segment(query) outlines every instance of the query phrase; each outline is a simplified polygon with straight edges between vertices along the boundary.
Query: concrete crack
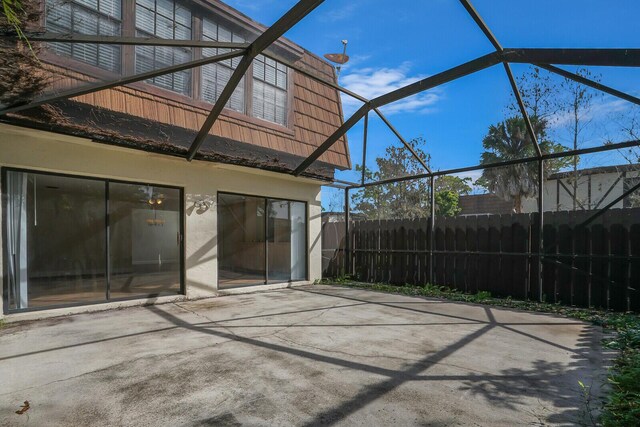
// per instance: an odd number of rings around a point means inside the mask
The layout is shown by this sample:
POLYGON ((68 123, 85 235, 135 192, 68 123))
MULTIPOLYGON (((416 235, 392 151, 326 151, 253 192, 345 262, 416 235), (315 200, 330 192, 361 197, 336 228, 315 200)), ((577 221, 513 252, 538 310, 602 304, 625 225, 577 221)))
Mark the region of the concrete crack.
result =
POLYGON ((213 324, 218 325, 228 333, 233 336, 236 337, 238 336, 233 330, 228 328, 221 324, 219 322, 212 319, 207 316, 196 311, 183 306, 177 303, 173 303, 173 304, 181 309, 194 315, 200 318, 204 319, 213 324))

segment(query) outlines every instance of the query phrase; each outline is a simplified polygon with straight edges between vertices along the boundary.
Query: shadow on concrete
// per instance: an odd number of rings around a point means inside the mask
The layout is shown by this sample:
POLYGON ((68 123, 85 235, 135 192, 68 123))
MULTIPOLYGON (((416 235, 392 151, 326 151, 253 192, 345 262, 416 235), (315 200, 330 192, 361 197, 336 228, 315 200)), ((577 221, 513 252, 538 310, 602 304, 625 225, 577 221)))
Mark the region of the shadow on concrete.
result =
MULTIPOLYGON (((156 329, 121 335, 62 346, 22 353, 0 357, 0 361, 18 358, 38 354, 95 344, 134 337, 164 332, 170 330, 179 328, 181 326, 171 326, 169 327, 156 329)), ((349 304, 332 306, 315 308, 311 309, 282 312, 251 316, 239 317, 231 319, 225 319, 214 322, 193 323, 194 326, 200 326, 209 325, 226 322, 256 319, 267 317, 282 316, 286 315, 297 314, 341 308, 351 307, 366 304, 364 303, 358 303, 354 304, 349 304)), ((41 321, 30 321, 29 324, 35 324, 41 321)), ((61 319, 70 319, 73 317, 69 316, 61 319)), ((130 307, 133 309, 138 307, 130 307)))
MULTIPOLYGON (((582 405, 577 379, 590 378, 590 354, 597 345, 593 328, 586 328, 575 350, 534 335, 514 329, 509 324, 497 322, 491 308, 485 307, 486 320, 473 319, 396 305, 392 303, 371 301, 327 292, 303 290, 298 287, 297 291, 340 298, 365 304, 383 305, 391 308, 461 320, 466 324, 477 324, 480 328, 434 353, 430 354, 400 370, 388 369, 263 341, 213 329, 217 322, 194 324, 185 321, 157 307, 152 306, 147 308, 164 319, 180 327, 262 348, 337 366, 385 376, 385 380, 364 387, 356 395, 337 406, 323 410, 315 415, 306 425, 332 425, 337 423, 409 381, 461 381, 460 392, 466 391, 483 397, 489 405, 516 409, 524 397, 538 398, 554 409, 551 416, 530 414, 542 418, 540 422, 551 422, 563 424, 582 423, 591 416, 582 405), (485 375, 481 374, 428 376, 423 373, 447 357, 496 328, 501 328, 537 341, 542 345, 547 345, 573 353, 571 366, 539 360, 529 369, 506 369, 498 375, 485 375)), ((576 324, 580 322, 565 322, 560 324, 576 324)), ((525 325, 537 325, 526 321, 525 325)), ((546 326, 551 323, 540 322, 546 326)), ((252 327, 244 325, 239 327, 252 327)))
MULTIPOLYGON (((586 410, 577 381, 582 379, 597 392, 600 385, 590 384, 587 379, 592 377, 591 366, 603 356, 593 350, 598 347, 598 335, 594 327, 585 327, 575 348, 570 348, 531 333, 518 330, 517 326, 559 326, 579 324, 579 322, 550 322, 541 316, 541 322, 497 322, 492 308, 483 307, 485 317, 472 318, 433 311, 430 304, 415 306, 405 302, 375 301, 344 294, 346 288, 335 288, 341 291, 293 288, 288 292, 300 292, 344 300, 349 303, 332 305, 327 304, 311 309, 286 311, 202 322, 187 321, 166 310, 162 305, 144 307, 171 325, 166 327, 8 356, 0 359, 4 360, 126 338, 149 335, 174 329, 183 329, 309 360, 316 362, 382 376, 386 378, 373 384, 362 387, 359 392, 334 407, 320 409, 306 425, 333 425, 408 382, 456 381, 460 383, 459 392, 482 397, 490 407, 516 409, 523 404, 525 398, 537 398, 543 406, 551 407, 551 415, 530 414, 539 417, 541 423, 550 422, 562 424, 588 423, 589 415, 586 410), (431 326, 460 325, 477 325, 477 329, 440 349, 421 358, 400 369, 391 369, 325 354, 322 349, 316 352, 244 336, 234 331, 259 327, 277 328, 282 327, 316 328, 329 326, 342 327, 377 328, 383 326, 431 326), (547 346, 571 353, 572 362, 569 366, 537 359, 528 369, 505 369, 496 374, 471 373, 462 375, 429 375, 429 369, 496 328, 500 328, 547 346), (443 322, 416 322, 349 324, 294 325, 285 321, 277 325, 228 325, 233 322, 368 305, 380 305, 395 310, 440 317, 453 321, 443 322)), ((198 425, 228 423, 232 426, 237 421, 219 414, 198 425)), ((195 310, 214 307, 196 302, 191 307, 195 310)), ((186 313, 199 314, 179 304, 174 304, 186 313)))

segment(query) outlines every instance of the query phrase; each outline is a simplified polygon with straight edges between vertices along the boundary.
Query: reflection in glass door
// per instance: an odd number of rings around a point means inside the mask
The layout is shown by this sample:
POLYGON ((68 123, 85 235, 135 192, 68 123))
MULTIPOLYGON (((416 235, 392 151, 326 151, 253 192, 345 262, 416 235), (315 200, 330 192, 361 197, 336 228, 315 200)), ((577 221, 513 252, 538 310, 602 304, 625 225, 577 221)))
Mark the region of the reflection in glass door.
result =
POLYGON ((27 171, 3 169, 3 185, 5 224, 4 258, 7 266, 5 286, 9 311, 15 311, 104 302, 120 298, 145 297, 180 293, 182 273, 182 191, 177 188, 115 182, 96 178, 75 177, 27 171))
POLYGON ((307 263, 306 258, 307 234, 306 203, 300 202, 220 193, 218 199, 218 225, 219 286, 223 288, 271 283, 306 280, 307 276, 307 263))
POLYGON ((180 191, 174 188, 124 183, 109 183, 110 217, 109 245, 110 255, 110 298, 122 298, 140 295, 152 296, 164 293, 178 293, 180 289, 180 261, 181 249, 180 226, 180 191))
POLYGON ((268 283, 272 283, 285 282, 290 280, 291 270, 291 227, 288 201, 267 199, 267 242, 268 264, 268 283))
POLYGON ((104 301, 106 297, 106 268, 105 237, 106 205, 105 201, 106 183, 99 180, 30 173, 19 171, 8 171, 6 175, 7 203, 6 226, 8 239, 5 248, 8 259, 8 283, 9 309, 16 310, 75 303, 104 301))
POLYGON ((296 281, 307 280, 307 267, 306 248, 307 244, 306 225, 306 204, 301 202, 290 202, 291 238, 291 254, 290 258, 291 270, 291 280, 296 281))
POLYGON ((263 284, 266 276, 265 255, 265 202, 263 198, 225 194, 220 194, 218 200, 218 230, 219 282, 222 287, 244 286, 248 285, 263 284))

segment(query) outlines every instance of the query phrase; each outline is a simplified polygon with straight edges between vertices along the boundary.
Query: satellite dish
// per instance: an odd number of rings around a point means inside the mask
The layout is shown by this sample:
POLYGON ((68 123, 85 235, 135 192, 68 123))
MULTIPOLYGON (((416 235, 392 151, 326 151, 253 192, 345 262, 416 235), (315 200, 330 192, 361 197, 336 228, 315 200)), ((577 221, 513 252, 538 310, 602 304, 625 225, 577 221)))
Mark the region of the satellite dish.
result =
POLYGON ((334 53, 329 53, 324 55, 325 58, 330 61, 334 63, 342 65, 343 64, 347 63, 349 60, 349 56, 344 54, 334 53))
POLYGON ((323 55, 326 59, 335 64, 337 64, 336 69, 338 77, 341 70, 341 66, 349 61, 349 57, 346 53, 347 46, 348 40, 342 40, 343 48, 343 53, 330 53, 323 55))

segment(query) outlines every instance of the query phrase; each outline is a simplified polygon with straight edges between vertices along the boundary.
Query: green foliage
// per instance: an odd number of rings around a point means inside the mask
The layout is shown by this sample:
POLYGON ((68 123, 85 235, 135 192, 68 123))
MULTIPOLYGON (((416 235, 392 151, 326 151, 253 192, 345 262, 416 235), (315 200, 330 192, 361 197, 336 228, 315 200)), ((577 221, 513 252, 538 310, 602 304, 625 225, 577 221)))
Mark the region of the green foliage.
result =
POLYGON ((472 190, 471 183, 472 185, 472 179, 469 177, 462 178, 456 176, 446 175, 436 177, 434 184, 435 184, 436 193, 446 191, 451 191, 459 195, 468 195, 472 190))
POLYGON ((2 11, 4 18, 7 22, 14 30, 19 35, 23 36, 22 28, 22 23, 20 17, 23 11, 23 6, 21 0, 2 0, 2 11))
MULTIPOLYGON (((620 313, 591 309, 585 309, 542 302, 516 300, 509 298, 495 298, 485 291, 481 291, 476 294, 468 294, 447 287, 428 284, 421 286, 404 285, 398 286, 376 283, 371 284, 354 281, 344 276, 340 282, 325 280, 321 283, 330 284, 337 284, 350 287, 411 296, 419 296, 482 304, 545 313, 549 313, 592 323, 615 332, 615 338, 605 341, 605 346, 619 352, 609 376, 611 390, 602 412, 601 421, 604 426, 640 426, 640 316, 629 313, 620 313)), ((590 388, 582 384, 582 389, 587 410, 591 417, 591 405, 590 388)))
MULTIPOLYGON (((351 204, 353 211, 362 214, 366 219, 414 218, 427 217, 430 212, 430 193, 429 182, 426 178, 369 187, 353 193, 351 204)), ((425 172, 423 167, 405 147, 392 146, 387 148, 383 156, 376 158, 376 171, 366 168, 365 173, 365 181, 375 181, 396 178, 408 175, 413 175, 425 172)), ((436 199, 441 192, 440 199, 443 204, 439 209, 439 214, 451 216, 459 212, 457 196, 471 193, 471 179, 452 176, 442 176, 435 179, 436 199)), ((421 138, 416 138, 408 142, 421 159, 429 161, 429 157, 424 150, 425 140, 421 138)), ((362 165, 356 165, 356 171, 362 172, 362 165)))
POLYGON ((38 23, 40 18, 40 9, 41 3, 34 0, 0 0, 0 34, 9 36, 18 35, 18 39, 10 38, 0 44, 0 89, 0 105, 9 105, 25 103, 30 101, 45 89, 49 81, 50 77, 39 71, 42 65, 37 57, 39 46, 32 46, 24 32, 29 23, 38 23))
POLYGON ((591 425, 597 425, 596 421, 593 415, 591 386, 585 385, 582 381, 578 381, 578 384, 582 392, 582 398, 584 403, 586 415, 589 419, 591 425))
MULTIPOLYGON (((537 156, 534 145, 529 136, 524 118, 515 116, 489 127, 488 133, 483 140, 484 151, 481 156, 481 164, 488 164, 537 156)), ((515 212, 521 212, 523 198, 536 197, 538 192, 537 177, 537 161, 495 168, 485 169, 477 183, 504 200, 512 201, 515 212)), ((566 147, 553 142, 547 138, 545 120, 532 116, 530 120, 542 152, 551 153, 565 151, 566 147)), ((571 158, 564 158, 545 161, 545 176, 557 171, 571 162, 571 158)))
POLYGON ((25 42, 32 54, 33 50, 29 41, 23 31, 25 18, 29 18, 28 13, 23 0, 2 0, 2 10, 0 16, 5 22, 3 26, 8 26, 16 33, 21 40, 25 42))
POLYGON ((436 211, 439 216, 449 217, 453 217, 460 213, 462 209, 459 206, 459 194, 451 190, 444 190, 446 191, 436 192, 435 197, 436 211))
MULTIPOLYGON (((368 219, 405 218, 414 218, 423 216, 429 212, 429 189, 427 180, 412 180, 408 181, 369 187, 354 193, 352 197, 352 207, 354 212, 358 212, 368 219)), ((385 151, 384 156, 376 158, 377 171, 373 171, 367 168, 365 172, 365 179, 375 181, 422 173, 424 169, 406 148, 402 147, 390 146, 385 151)), ((429 159, 423 149, 425 142, 423 138, 417 138, 408 142, 422 159, 429 159)), ((357 165, 356 170, 362 172, 362 166, 357 165)))
POLYGON ((608 342, 607 346, 618 351, 619 355, 615 362, 614 368, 609 378, 609 382, 612 390, 609 400, 606 405, 602 420, 604 426, 623 426, 640 425, 640 322, 636 320, 627 318, 619 320, 617 327, 618 333, 616 338, 608 342))

